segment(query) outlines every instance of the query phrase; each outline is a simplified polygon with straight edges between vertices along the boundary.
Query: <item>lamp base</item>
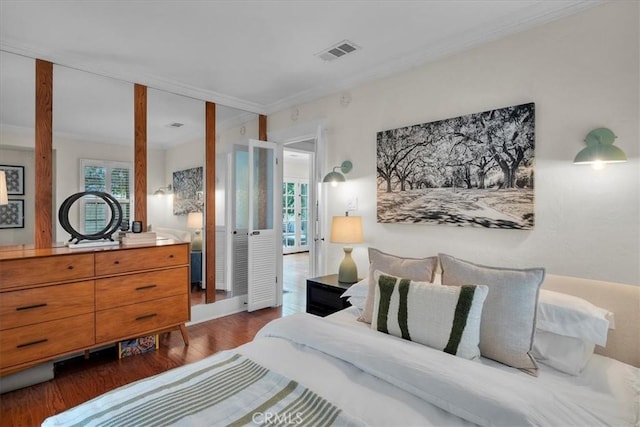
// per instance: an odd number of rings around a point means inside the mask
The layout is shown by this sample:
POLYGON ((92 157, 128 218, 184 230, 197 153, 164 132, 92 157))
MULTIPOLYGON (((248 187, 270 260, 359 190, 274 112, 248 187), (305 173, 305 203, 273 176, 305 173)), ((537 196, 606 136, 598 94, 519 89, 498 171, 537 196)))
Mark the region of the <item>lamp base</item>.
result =
POLYGON ((357 267, 351 255, 353 248, 349 247, 344 247, 345 256, 341 263, 339 267, 338 274, 338 283, 351 284, 358 282, 357 275, 357 267))
POLYGON ((202 250, 203 240, 202 242, 201 231, 197 230, 193 239, 191 242, 191 251, 194 252, 201 252, 202 250))

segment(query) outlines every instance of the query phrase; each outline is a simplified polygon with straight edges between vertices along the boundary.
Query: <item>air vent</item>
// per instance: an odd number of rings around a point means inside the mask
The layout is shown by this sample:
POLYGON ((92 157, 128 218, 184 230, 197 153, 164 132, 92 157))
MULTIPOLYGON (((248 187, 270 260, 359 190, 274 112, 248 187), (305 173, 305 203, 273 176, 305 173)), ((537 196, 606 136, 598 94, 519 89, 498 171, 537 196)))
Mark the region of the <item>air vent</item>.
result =
POLYGON ((343 41, 335 45, 316 54, 320 58, 326 61, 331 61, 356 51, 360 49, 357 45, 347 40, 343 40, 343 41))
POLYGON ((185 125, 183 123, 175 122, 174 122, 167 125, 168 127, 179 128, 185 125))

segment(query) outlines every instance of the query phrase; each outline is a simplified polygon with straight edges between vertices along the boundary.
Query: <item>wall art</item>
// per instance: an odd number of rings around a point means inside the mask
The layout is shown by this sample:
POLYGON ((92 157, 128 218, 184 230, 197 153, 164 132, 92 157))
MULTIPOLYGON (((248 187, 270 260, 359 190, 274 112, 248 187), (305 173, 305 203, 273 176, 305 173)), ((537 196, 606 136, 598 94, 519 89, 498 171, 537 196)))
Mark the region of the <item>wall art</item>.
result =
POLYGON ((24 182, 24 166, 0 165, 0 169, 5 171, 7 190, 8 195, 25 195, 24 182))
POLYGON ((412 223, 439 224, 507 229, 532 229, 534 225, 534 145, 535 103, 527 103, 443 120, 377 132, 377 222, 382 223, 412 223))
POLYGON ((7 205, 0 205, 0 229, 20 228, 24 228, 24 200, 18 199, 9 199, 7 205))
POLYGON ((191 212, 202 212, 204 208, 203 179, 203 167, 197 167, 184 170, 173 172, 173 190, 174 194, 173 203, 173 215, 186 215, 191 212))

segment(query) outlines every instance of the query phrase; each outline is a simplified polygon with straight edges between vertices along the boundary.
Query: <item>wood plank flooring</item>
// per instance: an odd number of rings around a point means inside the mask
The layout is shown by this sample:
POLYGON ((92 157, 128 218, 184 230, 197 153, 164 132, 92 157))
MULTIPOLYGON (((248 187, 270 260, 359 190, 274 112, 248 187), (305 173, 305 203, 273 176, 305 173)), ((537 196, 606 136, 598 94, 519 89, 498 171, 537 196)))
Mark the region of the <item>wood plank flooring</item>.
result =
POLYGON ((55 379, 46 382, 0 395, 0 426, 39 426, 45 418, 70 408, 123 385, 185 364, 194 362, 217 352, 233 348, 252 340, 258 330, 268 322, 284 315, 305 311, 306 299, 306 282, 308 267, 308 253, 288 255, 284 257, 283 307, 265 309, 250 313, 244 312, 198 324, 188 327, 190 346, 185 346, 178 330, 162 336, 160 347, 157 351, 118 360, 115 347, 94 354, 87 360, 81 357, 56 364, 55 379))

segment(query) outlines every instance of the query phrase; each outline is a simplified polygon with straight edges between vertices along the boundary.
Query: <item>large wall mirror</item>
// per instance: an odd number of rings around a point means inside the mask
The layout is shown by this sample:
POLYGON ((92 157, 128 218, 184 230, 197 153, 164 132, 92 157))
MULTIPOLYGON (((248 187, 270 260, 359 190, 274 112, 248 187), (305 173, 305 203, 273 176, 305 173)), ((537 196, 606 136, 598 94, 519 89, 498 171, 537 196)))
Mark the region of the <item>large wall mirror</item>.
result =
POLYGON ((205 105, 203 101, 150 88, 147 92, 147 214, 148 229, 161 238, 168 238, 191 241, 190 261, 191 267, 191 305, 205 303, 206 276, 205 271, 206 247, 203 243, 206 232, 203 221, 206 189, 204 176, 205 166, 205 105))
POLYGON ((35 60, 0 50, 0 169, 4 169, 8 177, 8 205, 0 205, 0 247, 8 247, 16 245, 33 245, 34 241, 35 178, 34 157, 35 60))
MULTIPOLYGON (((54 65, 53 76, 54 87, 53 106, 54 191, 53 204, 55 209, 53 242, 67 242, 70 236, 60 225, 56 211, 68 196, 81 191, 103 191, 111 194, 121 203, 124 219, 130 219, 133 211, 134 170, 133 129, 133 84, 61 66, 54 65)), ((103 229, 110 219, 110 211, 103 199, 86 197, 73 205, 69 213, 70 224, 83 234, 92 234, 103 229)))

